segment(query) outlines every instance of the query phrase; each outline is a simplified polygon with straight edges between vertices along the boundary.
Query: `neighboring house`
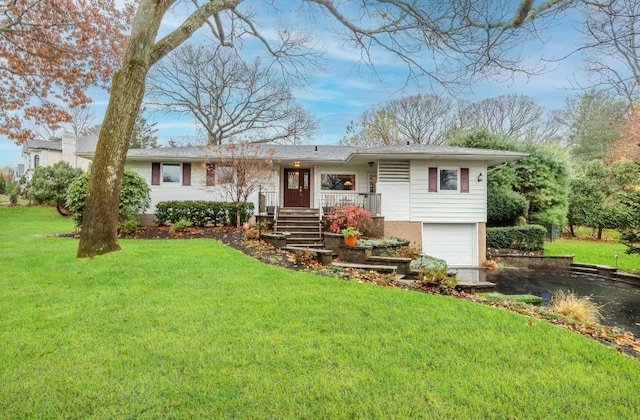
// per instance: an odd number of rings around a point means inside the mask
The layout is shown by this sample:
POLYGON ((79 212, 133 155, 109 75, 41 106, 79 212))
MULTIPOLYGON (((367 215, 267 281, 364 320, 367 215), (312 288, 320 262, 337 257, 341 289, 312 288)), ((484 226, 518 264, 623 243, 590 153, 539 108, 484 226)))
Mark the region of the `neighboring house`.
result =
MULTIPOLYGON (((485 230, 487 213, 487 167, 523 157, 523 153, 415 144, 364 149, 346 146, 272 145, 256 145, 260 155, 273 162, 271 169, 264 171, 263 195, 261 200, 256 192, 250 198, 260 213, 271 213, 275 207, 298 207, 313 208, 329 211, 331 207, 346 203, 352 203, 363 207, 373 214, 384 217, 384 233, 386 237, 403 237, 422 247, 424 253, 447 260, 450 266, 477 267, 486 260, 485 230)), ((128 152, 126 166, 141 174, 151 186, 152 205, 147 212, 153 213, 158 202, 168 200, 223 200, 220 184, 228 175, 228 168, 220 164, 225 152, 222 146, 214 150, 202 147, 134 149, 128 152)), ((92 159, 93 151, 78 152, 79 157, 92 159)))
POLYGON ((60 141, 29 140, 23 143, 22 148, 22 157, 25 159, 23 176, 30 180, 36 168, 40 166, 50 166, 60 161, 65 161, 75 168, 80 168, 86 171, 90 165, 90 160, 79 157, 76 154, 79 146, 84 144, 85 150, 90 149, 95 150, 96 139, 95 136, 77 138, 69 133, 65 133, 60 141))
POLYGON ((62 160, 62 141, 29 140, 23 143, 22 148, 22 156, 25 160, 25 171, 24 175, 28 181, 30 180, 36 168, 40 166, 50 166, 62 160))

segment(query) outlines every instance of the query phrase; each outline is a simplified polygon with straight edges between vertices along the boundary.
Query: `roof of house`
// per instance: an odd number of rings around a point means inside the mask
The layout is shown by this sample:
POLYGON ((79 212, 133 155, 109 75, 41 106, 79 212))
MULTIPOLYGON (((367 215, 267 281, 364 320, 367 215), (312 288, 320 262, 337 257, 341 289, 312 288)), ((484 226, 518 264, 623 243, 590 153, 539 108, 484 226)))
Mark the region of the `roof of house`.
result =
POLYGON ((31 140, 27 140, 29 141, 24 142, 22 146, 22 153, 26 153, 29 149, 50 150, 55 150, 62 151, 62 142, 60 141, 31 140))
MULTIPOLYGON (((416 144, 387 146, 370 148, 361 148, 350 146, 326 145, 289 145, 267 144, 251 144, 244 155, 272 159, 276 161, 287 161, 337 163, 345 163, 362 164, 372 160, 389 159, 405 160, 410 159, 448 160, 457 159, 484 161, 491 165, 517 159, 527 155, 517 152, 416 144)), ((171 147, 140 149, 129 149, 127 159, 131 161, 150 161, 154 160, 171 161, 213 161, 230 157, 229 145, 215 146, 171 147)), ((79 148, 78 155, 83 157, 92 158, 95 149, 79 148)))

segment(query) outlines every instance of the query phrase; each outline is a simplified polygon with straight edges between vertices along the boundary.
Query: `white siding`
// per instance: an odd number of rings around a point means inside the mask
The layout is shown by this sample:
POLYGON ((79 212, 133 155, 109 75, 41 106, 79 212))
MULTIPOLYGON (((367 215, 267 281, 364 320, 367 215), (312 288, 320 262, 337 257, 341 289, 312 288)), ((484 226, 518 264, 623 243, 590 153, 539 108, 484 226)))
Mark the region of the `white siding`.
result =
POLYGON ((486 221, 486 166, 484 162, 454 161, 412 161, 411 170, 411 220, 433 223, 477 223, 486 221), (428 167, 469 168, 469 193, 443 191, 433 192, 428 192, 428 167), (477 178, 481 172, 484 180, 478 183, 477 178))
MULTIPOLYGON (((221 201, 229 201, 220 185, 210 187, 206 186, 206 171, 203 164, 199 162, 191 162, 191 186, 182 186, 181 183, 162 184, 157 186, 151 185, 151 162, 134 162, 128 161, 126 166, 138 173, 145 179, 150 186, 151 190, 151 203, 150 208, 145 212, 148 214, 154 213, 156 208, 157 203, 162 201, 179 200, 198 200, 221 201)), ((265 181, 264 190, 273 190, 277 189, 277 181, 274 180, 274 172, 266 169, 264 177, 265 181)), ((256 210, 258 206, 258 191, 250 195, 249 201, 254 203, 256 210)))
POLYGON ((385 220, 392 221, 411 221, 411 205, 410 201, 411 197, 411 192, 410 183, 406 182, 401 183, 401 182, 384 183, 379 181, 377 184, 377 192, 381 194, 381 214, 384 216, 385 220))

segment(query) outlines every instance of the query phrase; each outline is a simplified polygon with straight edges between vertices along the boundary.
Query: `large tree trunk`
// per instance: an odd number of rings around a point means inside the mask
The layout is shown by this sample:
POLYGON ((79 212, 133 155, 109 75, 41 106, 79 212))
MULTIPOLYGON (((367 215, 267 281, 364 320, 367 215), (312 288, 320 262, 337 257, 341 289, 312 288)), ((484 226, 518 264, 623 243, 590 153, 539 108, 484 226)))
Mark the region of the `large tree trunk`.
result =
POLYGON ((125 67, 114 78, 109 105, 101 128, 94 160, 91 169, 91 174, 85 207, 77 257, 92 257, 121 249, 117 240, 120 193, 129 141, 141 103, 144 91, 144 81, 147 69, 138 64, 125 63, 125 67))
POLYGON ((127 151, 137 115, 140 108, 144 92, 146 74, 152 62, 150 56, 163 13, 172 2, 166 1, 160 6, 153 0, 145 0, 140 3, 133 24, 132 33, 122 67, 113 80, 108 108, 100 132, 96 151, 92 165, 87 197, 85 205, 77 257, 92 257, 121 249, 117 240, 120 194, 127 151))

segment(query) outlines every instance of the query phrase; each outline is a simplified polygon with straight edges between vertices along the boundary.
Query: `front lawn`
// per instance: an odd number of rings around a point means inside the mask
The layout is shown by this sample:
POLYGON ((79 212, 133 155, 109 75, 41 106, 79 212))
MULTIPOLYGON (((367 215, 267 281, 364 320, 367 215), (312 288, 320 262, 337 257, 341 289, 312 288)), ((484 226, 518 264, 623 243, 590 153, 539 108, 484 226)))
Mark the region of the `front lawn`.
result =
POLYGON ((71 223, 49 208, 0 208, 0 247, 3 251, 0 288, 0 418, 269 418, 610 418, 634 418, 640 410, 637 394, 640 362, 592 340, 538 320, 464 300, 326 278, 265 265, 212 240, 122 240, 123 250, 90 260, 75 258, 76 239, 47 237, 43 234, 71 230, 71 223))

